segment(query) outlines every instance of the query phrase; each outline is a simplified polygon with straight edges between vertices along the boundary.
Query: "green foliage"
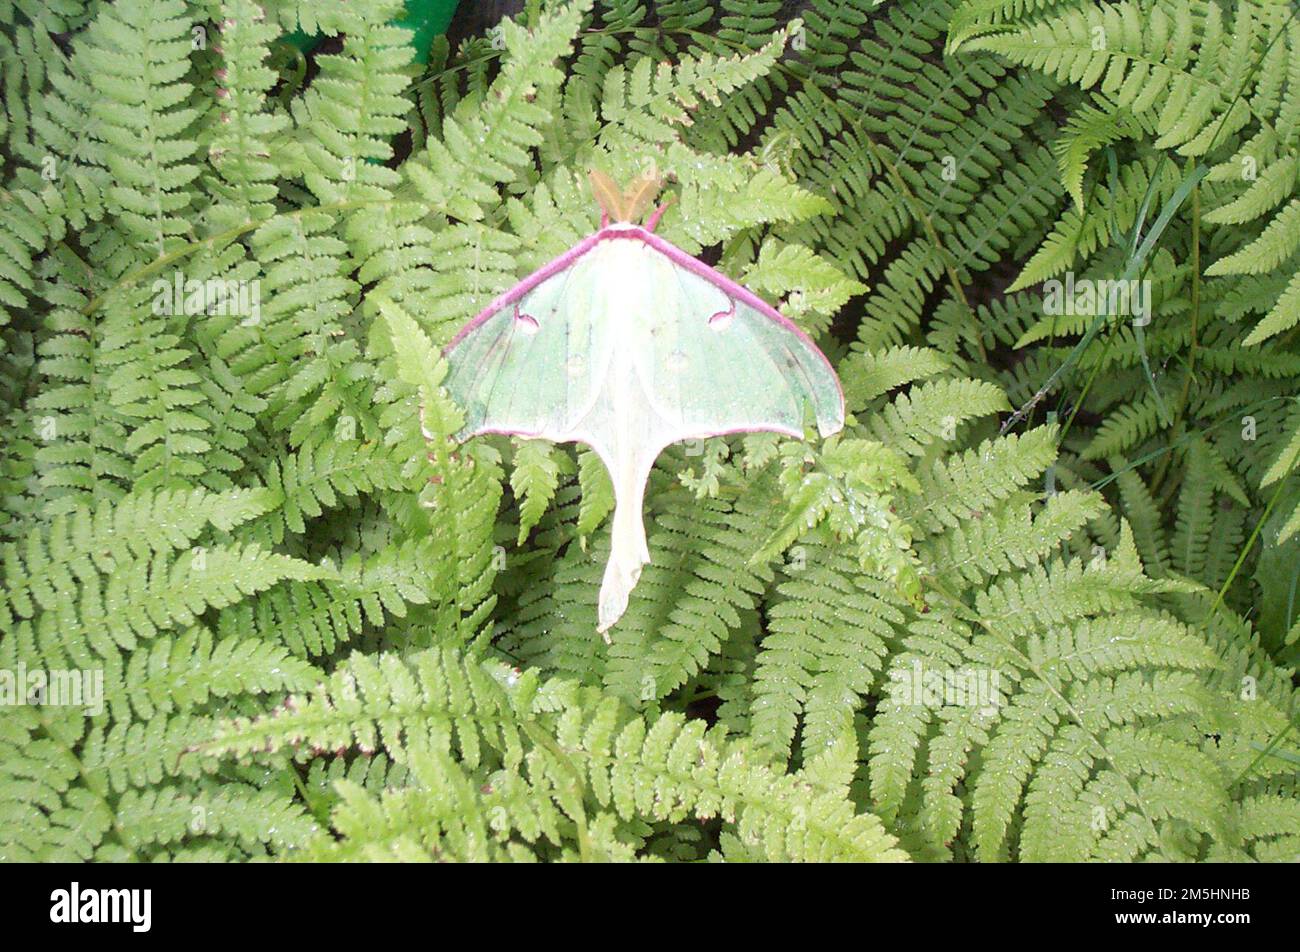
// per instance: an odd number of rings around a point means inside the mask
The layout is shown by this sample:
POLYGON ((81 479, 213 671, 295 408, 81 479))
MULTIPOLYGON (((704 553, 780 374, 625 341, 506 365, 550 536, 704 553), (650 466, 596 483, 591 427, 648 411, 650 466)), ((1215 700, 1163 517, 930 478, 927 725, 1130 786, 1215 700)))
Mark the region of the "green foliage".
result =
POLYGON ((1300 659, 1300 349, 1300 24, 1284 4, 1198 0, 811 0, 795 22, 768 0, 549 0, 415 69, 396 3, 71 0, 1 14, 0 416, 0 859, 94 860, 1294 860, 1300 852, 1294 664, 1300 659), (623 180, 656 170, 673 200, 659 232, 762 294, 816 338, 838 369, 850 415, 844 432, 821 442, 759 434, 672 446, 658 461, 645 498, 651 559, 607 647, 594 630, 613 499, 609 476, 591 450, 492 436, 456 445, 462 411, 446 396, 440 347, 485 303, 595 227, 587 169, 623 180), (1046 280, 1149 280, 1148 310, 1049 308, 1046 280), (307 74, 278 71, 284 32, 328 33, 307 74))

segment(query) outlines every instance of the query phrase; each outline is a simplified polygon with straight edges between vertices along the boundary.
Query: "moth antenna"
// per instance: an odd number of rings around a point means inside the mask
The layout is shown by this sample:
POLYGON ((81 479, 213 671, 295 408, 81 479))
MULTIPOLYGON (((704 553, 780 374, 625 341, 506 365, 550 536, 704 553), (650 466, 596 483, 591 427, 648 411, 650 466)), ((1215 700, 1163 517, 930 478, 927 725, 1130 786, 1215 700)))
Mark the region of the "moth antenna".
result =
POLYGON ((624 207, 625 199, 621 191, 608 176, 596 169, 591 169, 588 174, 593 194, 602 211, 602 222, 607 224, 610 218, 619 221, 627 220, 624 207))

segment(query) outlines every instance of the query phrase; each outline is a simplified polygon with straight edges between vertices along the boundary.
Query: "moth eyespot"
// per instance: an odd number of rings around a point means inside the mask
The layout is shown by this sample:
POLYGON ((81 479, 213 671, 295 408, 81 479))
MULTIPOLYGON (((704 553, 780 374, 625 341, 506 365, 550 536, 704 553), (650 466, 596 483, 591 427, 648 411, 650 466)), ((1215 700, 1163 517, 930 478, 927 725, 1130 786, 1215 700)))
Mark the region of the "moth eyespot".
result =
POLYGON ((728 310, 715 313, 709 319, 708 323, 711 329, 718 331, 723 331, 730 325, 735 316, 735 301, 729 301, 730 306, 728 310))
POLYGON ((521 311, 516 307, 514 314, 514 319, 520 330, 525 333, 530 335, 536 333, 539 329, 539 324, 535 317, 521 311))
POLYGON ((586 361, 584 357, 580 355, 573 355, 566 362, 566 372, 572 378, 578 378, 583 374, 586 368, 586 361))
POLYGON ((667 364, 668 369, 675 372, 679 372, 685 369, 688 363, 688 359, 685 353, 679 350, 675 350, 668 355, 667 364))

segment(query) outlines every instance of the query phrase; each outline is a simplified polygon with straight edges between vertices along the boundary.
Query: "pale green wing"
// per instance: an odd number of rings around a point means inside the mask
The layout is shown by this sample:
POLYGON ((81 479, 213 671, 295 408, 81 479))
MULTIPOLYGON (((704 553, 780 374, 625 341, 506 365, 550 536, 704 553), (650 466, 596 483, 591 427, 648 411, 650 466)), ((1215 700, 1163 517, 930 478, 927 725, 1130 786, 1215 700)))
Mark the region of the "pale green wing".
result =
POLYGON ((844 403, 837 377, 824 356, 802 332, 754 294, 653 235, 644 246, 645 268, 656 275, 648 284, 653 302, 645 338, 649 345, 637 357, 637 371, 651 405, 672 434, 672 441, 736 432, 775 431, 802 437, 807 410, 823 436, 840 430, 844 422, 844 403))
POLYGON ((579 421, 592 410, 611 361, 613 337, 601 316, 607 306, 597 265, 586 254, 592 245, 587 241, 534 274, 491 304, 463 329, 445 350, 450 369, 444 384, 465 413, 465 426, 460 435, 462 439, 481 433, 501 432, 562 442, 579 438, 579 421))

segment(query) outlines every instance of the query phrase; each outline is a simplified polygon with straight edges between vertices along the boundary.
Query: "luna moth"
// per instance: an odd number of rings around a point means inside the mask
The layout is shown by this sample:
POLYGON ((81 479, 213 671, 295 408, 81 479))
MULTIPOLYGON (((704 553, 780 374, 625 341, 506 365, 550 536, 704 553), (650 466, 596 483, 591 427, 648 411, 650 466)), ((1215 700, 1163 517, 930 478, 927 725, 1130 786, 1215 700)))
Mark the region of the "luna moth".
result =
POLYGON ((644 565, 651 561, 642 516, 644 490, 655 459, 671 443, 743 432, 771 431, 802 439, 807 406, 823 438, 843 428, 844 398, 832 365, 806 334, 752 292, 653 233, 666 206, 660 206, 643 227, 636 223, 660 185, 649 178, 624 194, 604 175, 592 172, 593 189, 603 211, 601 228, 497 297, 459 331, 443 351, 450 367, 444 385, 466 414, 459 440, 490 433, 589 445, 609 471, 615 498, 610 550, 598 598, 598 631, 609 641, 608 629, 622 616, 644 565))

